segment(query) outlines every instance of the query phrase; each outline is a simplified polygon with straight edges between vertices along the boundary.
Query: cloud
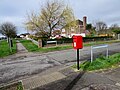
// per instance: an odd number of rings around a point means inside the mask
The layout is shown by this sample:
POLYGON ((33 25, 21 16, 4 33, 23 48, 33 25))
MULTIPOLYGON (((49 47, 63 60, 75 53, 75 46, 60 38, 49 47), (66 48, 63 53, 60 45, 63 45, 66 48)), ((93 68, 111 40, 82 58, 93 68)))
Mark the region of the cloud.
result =
MULTIPOLYGON (((74 12, 77 19, 81 19, 82 21, 82 18, 85 14, 88 18, 88 23, 91 23, 96 20, 101 20, 107 23, 107 24, 116 23, 120 23, 120 19, 119 17, 120 13, 119 9, 120 11, 120 5, 119 7, 120 0, 62 0, 67 4, 68 4, 72 7, 74 12)), ((39 12, 41 5, 42 5, 48 0, 1 0, 0 3, 0 23, 8 21, 11 22, 15 23, 16 25, 20 27, 24 27, 23 22, 25 19, 26 13, 29 12, 33 11, 38 12, 39 12)))
MULTIPOLYGON (((94 20, 103 20, 107 23, 111 23, 113 21, 109 21, 107 20, 111 18, 110 16, 108 19, 108 16, 114 13, 115 15, 115 16, 119 17, 120 13, 119 11, 120 9, 119 5, 120 1, 118 0, 80 0, 74 1, 76 0, 72 1, 74 0, 69 0, 69 2, 74 11, 77 18, 81 18, 85 15, 89 18, 89 22, 92 22, 94 20)), ((111 16, 114 17, 114 15, 111 16)))
POLYGON ((26 19, 22 17, 18 17, 12 16, 14 17, 10 16, 11 17, 7 16, 3 16, 1 17, 0 15, 0 23, 9 22, 13 23, 14 24, 17 26, 23 26, 22 24, 22 20, 23 22, 24 20, 26 19))

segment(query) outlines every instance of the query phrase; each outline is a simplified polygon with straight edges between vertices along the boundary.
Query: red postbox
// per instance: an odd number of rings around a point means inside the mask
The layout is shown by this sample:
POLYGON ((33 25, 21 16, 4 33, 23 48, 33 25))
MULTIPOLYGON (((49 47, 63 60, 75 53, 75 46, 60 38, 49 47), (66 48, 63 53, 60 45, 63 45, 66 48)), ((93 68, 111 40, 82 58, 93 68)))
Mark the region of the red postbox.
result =
POLYGON ((73 45, 74 49, 82 49, 83 47, 83 40, 82 36, 78 35, 74 35, 73 38, 73 45))

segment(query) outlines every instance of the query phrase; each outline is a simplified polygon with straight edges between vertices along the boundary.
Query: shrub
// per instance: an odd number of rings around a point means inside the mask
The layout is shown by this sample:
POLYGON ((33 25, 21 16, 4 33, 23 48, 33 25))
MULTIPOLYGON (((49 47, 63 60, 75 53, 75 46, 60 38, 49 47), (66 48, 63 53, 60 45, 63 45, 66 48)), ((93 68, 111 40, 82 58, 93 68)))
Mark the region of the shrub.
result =
MULTIPOLYGON (((114 38, 111 36, 106 36, 102 37, 83 37, 83 42, 88 42, 95 41, 99 41, 108 40, 112 40, 114 38)), ((54 40, 58 42, 58 44, 67 43, 72 43, 73 41, 73 39, 71 38, 66 38, 64 37, 60 39, 48 39, 48 41, 53 41, 54 40)))

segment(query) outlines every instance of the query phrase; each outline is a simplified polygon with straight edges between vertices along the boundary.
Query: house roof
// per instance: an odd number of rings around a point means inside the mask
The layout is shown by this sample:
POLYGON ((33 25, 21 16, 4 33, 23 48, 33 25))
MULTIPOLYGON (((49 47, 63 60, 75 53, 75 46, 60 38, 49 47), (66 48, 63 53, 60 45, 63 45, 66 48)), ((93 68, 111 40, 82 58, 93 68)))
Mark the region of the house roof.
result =
POLYGON ((30 33, 25 33, 23 34, 19 34, 25 36, 27 35, 30 35, 30 33))
POLYGON ((78 19, 77 21, 76 19, 76 23, 79 25, 83 25, 83 21, 82 21, 78 19))
POLYGON ((79 25, 83 25, 83 21, 82 21, 78 19, 78 20, 73 21, 67 24, 62 28, 64 28, 70 24, 75 22, 75 23, 79 25))

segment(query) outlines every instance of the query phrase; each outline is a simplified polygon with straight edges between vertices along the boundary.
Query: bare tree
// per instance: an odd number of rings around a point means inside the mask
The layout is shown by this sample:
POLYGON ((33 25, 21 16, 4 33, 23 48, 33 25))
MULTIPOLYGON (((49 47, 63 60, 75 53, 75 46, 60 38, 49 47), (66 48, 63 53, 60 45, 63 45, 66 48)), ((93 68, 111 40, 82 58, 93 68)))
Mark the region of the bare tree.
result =
POLYGON ((112 24, 110 28, 115 34, 120 34, 120 28, 118 24, 112 24))
POLYGON ((36 14, 33 12, 30 14, 28 14, 27 19, 27 21, 25 23, 26 27, 30 30, 38 32, 48 32, 49 35, 47 36, 51 36, 51 35, 54 30, 60 30, 68 23, 72 21, 74 21, 74 16, 71 8, 70 8, 61 2, 55 0, 53 1, 47 1, 45 5, 43 6, 45 7, 41 7, 40 13, 36 14))
POLYGON ((96 32, 97 30, 98 34, 105 34, 107 29, 107 24, 105 22, 99 21, 100 22, 96 22, 95 28, 96 26, 96 32))
POLYGON ((10 47, 10 51, 12 52, 12 48, 11 47, 13 47, 13 44, 11 38, 15 38, 17 34, 16 28, 15 25, 11 24, 13 23, 7 22, 5 23, 3 23, 0 27, 0 33, 8 38, 9 47, 10 47))
POLYGON ((12 38, 16 37, 17 32, 16 29, 15 25, 11 24, 13 23, 7 22, 5 23, 3 23, 0 27, 0 33, 8 38, 12 38))
POLYGON ((111 31, 112 30, 120 29, 119 25, 117 24, 112 24, 110 27, 111 31))

